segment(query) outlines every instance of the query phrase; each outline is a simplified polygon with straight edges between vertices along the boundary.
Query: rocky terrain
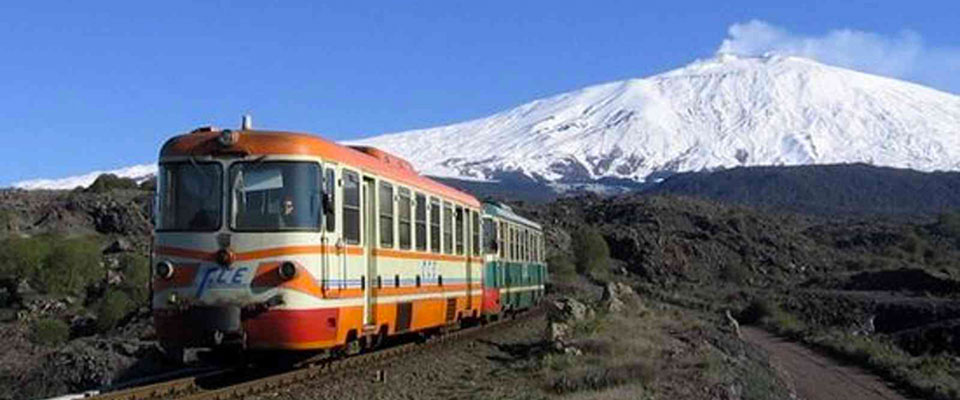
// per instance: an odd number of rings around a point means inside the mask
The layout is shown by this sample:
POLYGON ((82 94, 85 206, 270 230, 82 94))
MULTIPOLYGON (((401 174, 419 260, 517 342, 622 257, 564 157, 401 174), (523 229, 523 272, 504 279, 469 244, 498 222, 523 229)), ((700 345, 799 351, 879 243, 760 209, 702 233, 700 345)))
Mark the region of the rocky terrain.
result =
MULTIPOLYGON (((770 369, 763 354, 737 340, 725 312, 743 323, 753 323, 870 369, 909 392, 930 398, 957 398, 960 319, 960 216, 951 213, 895 218, 782 213, 683 197, 632 194, 610 197, 587 195, 540 204, 513 203, 517 211, 545 225, 555 310, 547 319, 517 327, 516 335, 503 333, 416 361, 419 366, 451 361, 456 368, 436 370, 387 365, 389 379, 439 381, 438 387, 408 385, 393 398, 441 398, 452 393, 470 398, 512 397, 541 398, 637 397, 643 398, 785 398, 791 385, 770 369), (496 390, 489 384, 506 378, 511 384, 496 390), (621 343, 625 331, 637 339, 621 343)), ((5 345, 0 350, 0 385, 15 388, 0 398, 33 398, 92 389, 165 370, 154 347, 149 316, 134 266, 149 248, 151 190, 109 189, 101 190, 47 191, 0 190, 0 331, 5 345), (35 242, 57 251, 59 243, 83 243, 94 250, 96 273, 75 290, 50 284, 42 273, 19 274, 8 265, 58 267, 47 262, 8 258, 10 248, 35 242), (118 292, 129 300, 113 307, 118 292)), ((387 393, 366 374, 346 375, 329 385, 348 387, 359 397, 387 393)), ((277 396, 318 396, 325 390, 306 388, 277 396)))

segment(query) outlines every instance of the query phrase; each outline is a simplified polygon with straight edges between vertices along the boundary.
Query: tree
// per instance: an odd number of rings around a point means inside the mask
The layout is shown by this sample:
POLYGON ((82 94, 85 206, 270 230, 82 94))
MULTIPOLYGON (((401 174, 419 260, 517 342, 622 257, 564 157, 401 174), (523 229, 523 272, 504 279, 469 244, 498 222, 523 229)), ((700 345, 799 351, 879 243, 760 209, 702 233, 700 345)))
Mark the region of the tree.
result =
POLYGON ((587 274, 594 272, 606 271, 610 265, 610 252, 606 241, 596 228, 586 226, 579 229, 571 236, 573 253, 576 259, 576 269, 578 273, 587 274))

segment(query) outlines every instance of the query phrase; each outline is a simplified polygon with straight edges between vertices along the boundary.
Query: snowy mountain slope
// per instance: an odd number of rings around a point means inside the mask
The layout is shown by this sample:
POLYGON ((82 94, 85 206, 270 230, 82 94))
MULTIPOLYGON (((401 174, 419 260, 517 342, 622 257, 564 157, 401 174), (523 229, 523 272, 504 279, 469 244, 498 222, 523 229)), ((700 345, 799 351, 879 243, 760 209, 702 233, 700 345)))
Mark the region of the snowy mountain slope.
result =
POLYGON ((107 171, 96 171, 77 176, 55 179, 39 179, 22 181, 13 184, 13 187, 30 190, 39 189, 69 190, 81 186, 86 187, 93 183, 99 175, 107 173, 117 175, 118 177, 135 179, 138 183, 155 176, 157 169, 157 164, 143 164, 107 171))
POLYGON ((424 174, 492 180, 505 171, 518 172, 534 178, 557 182, 579 182, 605 178, 623 178, 642 181, 679 172, 738 166, 820 164, 858 162, 923 170, 960 170, 960 97, 914 84, 830 66, 793 56, 742 57, 723 55, 652 77, 603 84, 534 101, 489 117, 447 126, 383 135, 354 142, 381 148, 407 158, 424 174))

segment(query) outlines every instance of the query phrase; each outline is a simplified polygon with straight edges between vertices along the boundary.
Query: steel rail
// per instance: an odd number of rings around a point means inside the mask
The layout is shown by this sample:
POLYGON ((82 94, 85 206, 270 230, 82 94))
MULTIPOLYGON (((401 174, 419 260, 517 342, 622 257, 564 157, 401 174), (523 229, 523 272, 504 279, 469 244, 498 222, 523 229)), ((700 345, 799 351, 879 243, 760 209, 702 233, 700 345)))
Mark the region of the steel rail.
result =
POLYGON ((214 389, 205 389, 199 384, 199 380, 220 377, 228 378, 233 373, 237 373, 239 369, 234 367, 189 377, 111 392, 106 392, 88 399, 93 400, 138 400, 161 399, 196 400, 218 400, 233 399, 305 381, 329 374, 400 356, 410 353, 424 351, 448 343, 473 337, 497 327, 505 327, 525 320, 542 313, 542 309, 538 307, 511 318, 450 332, 439 336, 433 337, 422 343, 412 342, 391 346, 383 349, 344 358, 329 360, 266 376, 254 376, 249 380, 214 389))

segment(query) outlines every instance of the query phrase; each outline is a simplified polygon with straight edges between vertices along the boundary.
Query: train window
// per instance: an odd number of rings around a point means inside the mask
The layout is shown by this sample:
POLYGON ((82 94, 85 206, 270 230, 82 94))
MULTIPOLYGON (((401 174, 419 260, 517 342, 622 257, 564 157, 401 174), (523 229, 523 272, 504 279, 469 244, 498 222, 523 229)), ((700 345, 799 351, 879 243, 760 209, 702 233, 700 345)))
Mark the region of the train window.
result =
POLYGON ((230 204, 231 225, 234 229, 244 231, 313 230, 320 230, 321 192, 321 172, 319 164, 312 162, 266 162, 235 162, 230 168, 231 199, 230 204))
POLYGON ((343 227, 343 237, 345 242, 349 244, 360 244, 360 192, 359 177, 357 173, 349 170, 342 170, 343 186, 342 203, 343 227))
POLYGON ((527 249, 528 251, 527 233, 526 229, 520 230, 520 247, 521 245, 520 255, 521 261, 528 262, 528 254, 527 249))
POLYGON ((427 245, 427 230, 426 226, 427 208, 426 197, 422 194, 418 192, 415 196, 415 233, 416 249, 420 251, 426 251, 427 245))
POLYGON ((524 230, 524 257, 526 262, 532 261, 531 239, 530 230, 524 230))
POLYGON ((500 225, 501 230, 500 231, 500 253, 501 251, 500 257, 505 260, 509 259, 510 249, 510 240, 509 233, 510 235, 509 226, 505 222, 501 222, 500 225))
POLYGON ((498 251, 497 240, 497 224, 492 218, 483 218, 483 227, 484 249, 485 254, 494 254, 498 251))
POLYGON ((510 226, 510 260, 517 261, 520 257, 520 239, 517 234, 517 228, 514 226, 510 226))
POLYGON ((215 163, 203 163, 184 162, 180 163, 161 163, 157 188, 159 197, 158 208, 159 217, 157 229, 163 231, 213 231, 219 229, 221 224, 222 174, 220 165, 215 163))
POLYGON ((334 168, 327 168, 325 172, 324 185, 324 194, 327 198, 324 210, 326 223, 326 230, 329 232, 334 232, 336 227, 336 216, 335 212, 336 196, 336 174, 334 168))
POLYGON ((464 209, 458 205, 455 209, 456 233, 456 244, 455 246, 456 250, 456 254, 464 254, 465 236, 465 226, 466 220, 464 217, 464 209))
POLYGON ((472 242, 472 254, 476 256, 480 255, 480 229, 479 216, 476 211, 471 211, 471 216, 472 242))
POLYGON ((452 213, 453 211, 450 203, 444 201, 443 212, 443 229, 442 233, 443 237, 443 252, 446 254, 453 254, 453 217, 452 213))
POLYGON ((435 198, 431 197, 430 210, 430 235, 431 251, 435 253, 440 253, 441 249, 441 234, 440 223, 441 209, 440 202, 435 198))
POLYGON ((399 198, 397 205, 398 209, 397 213, 398 223, 398 248, 407 250, 411 248, 411 198, 409 189, 405 188, 398 188, 399 198))
POLYGON ((394 210, 393 187, 390 183, 381 182, 379 192, 380 227, 380 243, 382 247, 392 248, 394 243, 393 235, 394 233, 394 210))

